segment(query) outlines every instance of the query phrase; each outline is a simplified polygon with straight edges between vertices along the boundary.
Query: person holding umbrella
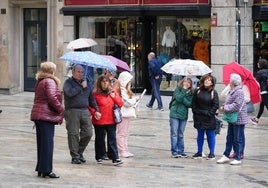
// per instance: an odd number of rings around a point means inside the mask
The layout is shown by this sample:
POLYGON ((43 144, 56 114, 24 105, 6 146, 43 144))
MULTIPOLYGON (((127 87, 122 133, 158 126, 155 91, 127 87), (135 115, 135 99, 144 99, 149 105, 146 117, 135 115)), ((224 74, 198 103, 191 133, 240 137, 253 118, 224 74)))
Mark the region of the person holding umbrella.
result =
POLYGON ((236 155, 234 160, 229 163, 232 165, 239 165, 242 163, 241 160, 242 139, 241 136, 244 136, 240 133, 244 130, 245 126, 245 125, 248 121, 247 109, 246 104, 244 98, 244 93, 242 87, 242 80, 240 74, 236 74, 232 73, 230 77, 230 85, 231 89, 225 101, 223 106, 220 107, 220 113, 237 112, 238 112, 238 117, 236 122, 234 123, 228 122, 228 127, 226 139, 226 145, 225 150, 222 157, 218 160, 217 161, 218 164, 221 164, 229 162, 230 160, 229 156, 232 149, 233 148, 236 155))
POLYGON ((83 153, 91 139, 93 133, 92 130, 92 126, 90 118, 90 114, 88 110, 88 106, 92 107, 91 115, 95 117, 95 119, 100 119, 101 115, 99 109, 95 100, 93 96, 92 91, 88 86, 86 80, 83 80, 84 70, 81 64, 77 64, 73 66, 72 77, 68 78, 65 82, 63 88, 64 95, 65 109, 64 115, 66 122, 66 126, 68 137, 68 143, 71 157, 72 157, 71 164, 78 164, 85 163, 86 161, 83 155, 83 153))
POLYGON ((261 95, 261 99, 262 99, 260 104, 259 109, 257 116, 250 119, 253 124, 257 125, 261 116, 262 116, 264 109, 264 105, 268 110, 268 91, 267 93, 268 87, 268 63, 266 59, 260 59, 257 64, 259 69, 260 69, 257 73, 256 78, 260 85, 261 95))

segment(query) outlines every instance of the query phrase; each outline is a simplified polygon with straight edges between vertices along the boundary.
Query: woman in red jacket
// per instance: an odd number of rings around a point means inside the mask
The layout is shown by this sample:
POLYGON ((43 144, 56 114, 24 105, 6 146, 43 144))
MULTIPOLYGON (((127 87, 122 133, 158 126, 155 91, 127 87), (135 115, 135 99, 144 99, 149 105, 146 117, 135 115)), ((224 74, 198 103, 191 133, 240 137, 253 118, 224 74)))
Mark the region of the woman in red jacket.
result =
POLYGON ((54 137, 55 124, 61 124, 63 120, 63 112, 64 110, 62 102, 62 97, 61 93, 59 89, 60 81, 54 74, 56 70, 56 65, 52 62, 43 62, 40 66, 40 71, 36 75, 36 79, 34 103, 32 108, 31 115, 31 120, 34 121, 36 128, 37 152, 37 163, 35 171, 37 171, 39 176, 53 178, 60 178, 56 174, 52 172, 53 157, 54 137))
MULTIPOLYGON (((124 162, 119 158, 118 153, 116 141, 116 124, 114 120, 113 109, 115 103, 121 108, 123 104, 122 100, 118 93, 115 90, 111 89, 111 85, 110 81, 106 76, 102 75, 98 79, 95 85, 94 93, 93 94, 101 113, 101 118, 97 119, 92 115, 92 124, 94 125, 95 135, 95 158, 99 164, 102 164, 105 152, 103 149, 105 146, 105 132, 107 132, 108 147, 110 148, 111 152, 111 157, 114 165, 118 165, 124 162)), ((93 109, 90 106, 89 109, 92 112, 93 109)))

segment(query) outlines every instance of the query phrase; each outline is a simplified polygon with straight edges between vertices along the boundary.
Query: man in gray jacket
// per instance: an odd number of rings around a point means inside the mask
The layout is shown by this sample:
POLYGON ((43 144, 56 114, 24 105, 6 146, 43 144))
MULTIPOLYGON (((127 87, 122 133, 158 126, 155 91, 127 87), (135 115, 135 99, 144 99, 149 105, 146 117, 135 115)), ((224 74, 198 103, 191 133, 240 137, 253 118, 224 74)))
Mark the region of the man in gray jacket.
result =
POLYGON ((93 114, 96 118, 100 118, 101 115, 98 107, 90 89, 87 85, 87 81, 83 80, 84 72, 84 68, 80 65, 74 65, 72 72, 72 77, 68 78, 65 82, 63 88, 64 94, 65 114, 64 112, 66 122, 66 126, 68 137, 68 142, 70 153, 72 159, 71 164, 79 164, 87 162, 83 156, 83 153, 91 139, 93 133, 92 130, 92 125, 90 117, 90 113, 87 106, 92 106, 95 110, 94 114, 93 114))

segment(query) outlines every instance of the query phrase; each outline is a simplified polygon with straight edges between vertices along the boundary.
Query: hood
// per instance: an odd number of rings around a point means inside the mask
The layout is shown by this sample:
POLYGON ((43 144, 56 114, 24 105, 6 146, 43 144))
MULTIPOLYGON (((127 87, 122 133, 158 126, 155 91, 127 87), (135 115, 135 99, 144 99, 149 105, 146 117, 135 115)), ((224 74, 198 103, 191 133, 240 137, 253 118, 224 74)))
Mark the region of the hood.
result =
POLYGON ((118 80, 119 81, 121 86, 124 87, 126 87, 127 83, 130 82, 133 77, 129 72, 125 71, 123 73, 122 71, 119 75, 118 80))

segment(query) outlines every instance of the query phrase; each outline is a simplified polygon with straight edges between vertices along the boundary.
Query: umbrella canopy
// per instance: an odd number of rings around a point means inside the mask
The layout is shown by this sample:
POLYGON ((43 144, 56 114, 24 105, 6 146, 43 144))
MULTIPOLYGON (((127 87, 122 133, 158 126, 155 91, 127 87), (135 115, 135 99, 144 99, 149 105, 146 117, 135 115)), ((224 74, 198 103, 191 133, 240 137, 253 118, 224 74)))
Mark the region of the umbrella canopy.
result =
POLYGON ((117 71, 122 72, 122 71, 126 71, 130 72, 130 68, 127 63, 113 56, 109 55, 101 55, 106 58, 107 58, 113 62, 117 68, 117 71))
POLYGON ((72 51, 64 54, 64 55, 59 58, 62 59, 62 60, 74 63, 88 66, 98 68, 108 69, 108 70, 113 72, 117 70, 116 67, 112 61, 100 55, 90 51, 72 51))
POLYGON ((250 94, 251 101, 253 104, 257 103, 261 101, 260 91, 260 87, 258 82, 257 81, 254 77, 250 70, 241 65, 236 62, 232 62, 223 66, 223 83, 226 85, 228 85, 230 80, 230 75, 233 73, 239 74, 241 76, 243 83, 244 84, 248 87, 250 94))
POLYGON ((71 49, 72 50, 77 49, 86 48, 97 45, 97 42, 94 40, 90 38, 81 38, 74 40, 68 43, 70 44, 67 45, 67 49, 71 49))
POLYGON ((164 72, 171 74, 173 74, 185 76, 201 76, 212 72, 212 71, 204 62, 196 60, 186 59, 173 59, 170 61, 161 68, 164 72))

